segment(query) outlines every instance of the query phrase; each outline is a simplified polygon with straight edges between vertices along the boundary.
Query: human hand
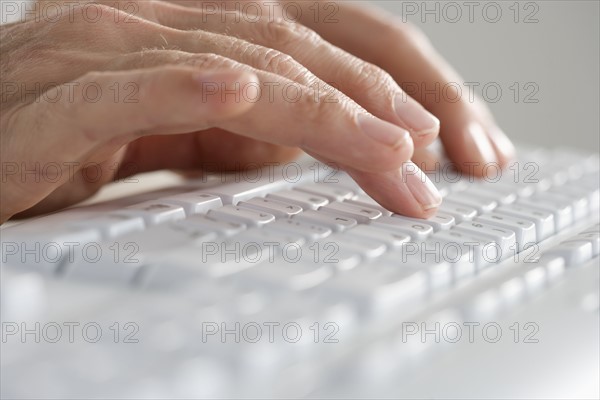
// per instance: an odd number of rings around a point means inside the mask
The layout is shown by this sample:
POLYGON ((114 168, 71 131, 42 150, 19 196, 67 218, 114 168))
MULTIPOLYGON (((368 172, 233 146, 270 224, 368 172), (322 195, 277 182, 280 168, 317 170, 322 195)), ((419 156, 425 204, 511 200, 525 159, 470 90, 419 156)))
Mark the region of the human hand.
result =
POLYGON ((288 160, 297 154, 295 147, 299 147, 322 160, 335 163, 345 169, 375 198, 393 211, 423 217, 430 216, 441 199, 432 185, 419 174, 397 172, 402 168, 413 170, 409 160, 414 146, 423 147, 436 138, 438 121, 410 98, 398 108, 397 96, 407 97, 385 72, 329 44, 301 25, 269 20, 239 25, 239 31, 218 34, 220 27, 206 20, 200 30, 182 23, 198 23, 199 9, 178 7, 161 2, 139 2, 136 17, 108 6, 95 5, 102 17, 92 25, 76 9, 57 21, 31 21, 1 27, 3 81, 29 85, 53 83, 58 85, 36 100, 5 92, 3 84, 1 126, 2 162, 21 165, 25 169, 37 164, 53 163, 67 169, 58 181, 43 179, 35 183, 8 177, 2 192, 1 221, 21 211, 44 212, 84 199, 114 177, 127 175, 127 171, 111 169, 112 165, 136 165, 136 172, 164 168, 193 169, 202 164, 216 162, 220 164, 288 160), (272 100, 261 95, 257 101, 221 101, 220 90, 234 91, 253 85, 293 86, 302 96, 295 104, 287 100, 282 92, 274 91, 272 100), (96 86, 109 94, 114 87, 125 89, 131 83, 138 92, 138 102, 113 101, 112 96, 105 96, 95 103, 88 102, 82 88, 96 86), (87 182, 85 168, 71 169, 74 164, 81 166, 91 162, 102 168, 102 180, 87 182), (219 90, 206 97, 206 88, 217 83, 219 90), (339 91, 324 84, 327 80, 336 81, 339 91), (72 96, 57 96, 61 91, 70 91, 72 96), (298 40, 303 40, 302 48, 294 50, 298 40), (317 51, 320 57, 311 57, 317 51))

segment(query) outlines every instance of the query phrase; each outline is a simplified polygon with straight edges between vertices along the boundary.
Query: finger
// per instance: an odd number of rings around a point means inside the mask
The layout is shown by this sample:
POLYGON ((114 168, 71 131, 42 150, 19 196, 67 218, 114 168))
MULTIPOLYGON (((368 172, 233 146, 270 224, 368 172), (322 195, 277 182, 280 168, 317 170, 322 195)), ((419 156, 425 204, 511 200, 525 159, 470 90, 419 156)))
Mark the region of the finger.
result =
POLYGON ((257 77, 248 71, 201 71, 197 69, 180 67, 164 67, 155 69, 102 73, 88 73, 75 82, 50 89, 40 100, 20 109, 15 113, 7 117, 6 130, 3 134, 3 161, 15 163, 22 169, 46 171, 49 165, 59 178, 32 180, 21 179, 21 173, 8 176, 8 190, 2 192, 2 204, 10 204, 19 209, 3 210, 3 214, 13 214, 31 207, 58 187, 68 181, 82 166, 84 161, 100 162, 107 159, 125 144, 141 136, 156 133, 182 133, 206 128, 222 119, 227 119, 246 111, 254 105, 246 101, 223 101, 217 97, 211 98, 206 96, 206 82, 217 86, 216 91, 233 87, 237 84, 255 82, 257 77), (116 87, 129 95, 115 100, 116 87))
POLYGON ((426 175, 412 162, 408 161, 396 170, 383 173, 374 173, 352 170, 347 170, 355 181, 375 200, 385 208, 399 214, 421 218, 428 218, 434 215, 442 200, 441 195, 426 175))
POLYGON ((383 13, 339 2, 339 11, 335 17, 341 22, 334 24, 320 24, 308 19, 304 22, 317 31, 327 40, 390 72, 397 81, 404 85, 406 91, 440 119, 441 123, 440 136, 450 157, 458 164, 463 166, 465 162, 477 162, 480 166, 475 172, 481 174, 484 170, 483 165, 488 162, 499 162, 504 165, 513 156, 513 149, 505 135, 501 133, 489 116, 482 112, 481 107, 468 102, 467 96, 460 96, 460 100, 455 102, 449 101, 455 97, 450 94, 446 96, 428 96, 426 90, 451 84, 462 82, 458 75, 433 49, 424 36, 409 26, 383 13), (361 32, 371 32, 367 36, 361 32))
MULTIPOLYGON (((217 66, 221 68, 239 68, 251 71, 259 77, 260 84, 254 87, 244 87, 240 90, 246 97, 248 89, 253 89, 250 98, 254 104, 252 112, 226 121, 221 121, 212 126, 247 137, 287 147, 299 147, 309 153, 330 158, 337 162, 350 165, 357 169, 369 171, 387 171, 399 168, 402 162, 410 159, 413 151, 413 144, 408 132, 400 127, 374 117, 348 98, 331 88, 309 87, 279 75, 254 68, 214 54, 193 54, 179 51, 165 50, 154 50, 130 55, 121 67, 145 67, 174 63, 192 65, 204 69, 217 66)), ((216 93, 216 97, 221 97, 221 93, 216 93)))
MULTIPOLYGON (((212 49, 230 58, 261 68, 255 60, 256 56, 269 61, 268 54, 275 54, 268 49, 274 49, 292 57, 322 80, 331 83, 374 115, 408 129, 416 146, 425 146, 435 139, 439 130, 439 120, 426 110, 416 101, 404 93, 391 76, 382 69, 346 52, 322 39, 316 32, 300 24, 259 16, 251 16, 236 12, 207 12, 205 8, 193 9, 163 2, 159 7, 154 7, 152 11, 160 23, 170 27, 182 30, 200 29, 243 39, 256 45, 265 47, 233 54, 225 51, 237 47, 227 43, 225 49, 212 49), (251 60, 237 58, 239 54, 253 56, 251 60)), ((284 77, 293 78, 303 74, 303 70, 286 65, 279 65, 284 63, 271 60, 262 68, 278 73, 285 70, 284 77), (280 70, 267 69, 274 66, 280 70)))
POLYGON ((422 170, 428 173, 431 171, 435 171, 437 167, 439 167, 440 162, 438 156, 432 151, 428 148, 422 148, 420 149, 415 149, 413 156, 411 160, 416 165, 422 170))

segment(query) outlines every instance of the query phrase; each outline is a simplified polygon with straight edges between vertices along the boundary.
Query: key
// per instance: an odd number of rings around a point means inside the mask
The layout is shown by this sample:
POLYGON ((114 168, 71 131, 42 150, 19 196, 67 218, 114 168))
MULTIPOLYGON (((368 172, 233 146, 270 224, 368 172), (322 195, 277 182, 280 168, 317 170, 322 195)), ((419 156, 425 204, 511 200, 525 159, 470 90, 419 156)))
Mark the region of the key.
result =
POLYGON ((403 304, 406 308, 424 298, 428 289, 428 280, 426 272, 420 269, 406 267, 396 268, 381 268, 374 266, 364 265, 348 273, 338 274, 317 288, 323 297, 351 302, 360 314, 366 317, 386 311, 398 312, 403 304))
POLYGON ((470 221, 477 216, 477 210, 471 207, 460 205, 446 204, 448 203, 443 202, 440 207, 439 210, 447 214, 452 215, 455 219, 456 223, 458 223, 466 221, 470 221))
POLYGON ((318 212, 325 212, 333 214, 340 215, 352 218, 356 220, 360 223, 365 224, 382 216, 382 213, 376 209, 364 206, 359 206, 347 203, 348 202, 333 202, 321 208, 318 212))
POLYGON ((257 197, 262 197, 273 192, 286 189, 291 185, 284 180, 268 181, 266 176, 258 182, 243 181, 229 184, 205 190, 207 193, 215 195, 221 198, 224 204, 235 205, 239 202, 248 200, 257 197))
POLYGON ((111 214, 115 214, 127 216, 142 217, 147 225, 156 225, 161 223, 183 219, 186 217, 183 207, 167 203, 162 203, 159 201, 147 201, 145 202, 130 206, 123 209, 115 211, 111 214))
POLYGON ((173 224, 178 225, 197 227, 202 227, 210 231, 214 231, 221 236, 232 236, 241 232, 246 229, 246 225, 242 223, 223 220, 204 215, 194 215, 181 221, 178 221, 173 224))
MULTIPOLYGON (((348 249, 348 246, 343 243, 339 243, 338 240, 330 240, 326 239, 315 243, 303 249, 303 260, 307 262, 311 262, 315 264, 323 264, 331 267, 338 271, 345 271, 350 270, 359 265, 362 260, 360 253, 354 249, 348 249)), ((368 249, 363 249, 362 252, 368 252, 368 249)))
POLYGON ((494 212, 489 214, 485 214, 475 219, 474 222, 480 222, 511 230, 515 232, 518 247, 518 251, 522 251, 529 245, 537 243, 536 236, 536 224, 528 220, 515 218, 494 212))
POLYGON ((390 248, 398 248, 410 240, 410 235, 399 232, 393 232, 389 230, 379 228, 373 225, 359 225, 347 231, 346 235, 371 239, 385 243, 390 248))
POLYGON ((454 174, 460 174, 460 172, 451 172, 452 175, 451 179, 453 180, 452 182, 442 179, 437 178, 435 174, 433 175, 428 175, 431 181, 433 182, 440 193, 445 199, 449 194, 454 193, 462 192, 468 188, 468 183, 462 178, 458 180, 452 179, 454 176, 454 174))
POLYGON ((592 258, 593 252, 592 243, 585 241, 574 240, 572 241, 564 242, 542 254, 542 256, 550 257, 555 256, 564 258, 566 266, 575 266, 583 263, 592 258))
POLYGON ((589 210, 589 206, 587 196, 584 194, 578 193, 577 186, 568 185, 561 188, 562 192, 557 188, 555 188, 555 192, 548 190, 547 192, 538 194, 533 196, 533 200, 536 201, 541 198, 546 201, 551 201, 559 207, 571 207, 573 220, 576 221, 587 216, 589 210))
POLYGON ((10 265, 23 268, 30 268, 38 272, 49 274, 54 274, 62 264, 76 253, 80 253, 83 247, 89 244, 93 245, 101 241, 100 231, 81 227, 59 227, 51 232, 46 234, 30 230, 25 227, 17 226, 3 230, 1 234, 2 264, 10 265))
POLYGON ((399 256, 397 252, 387 254, 376 262, 376 268, 382 267, 396 269, 408 268, 421 270, 426 273, 428 284, 428 293, 432 294, 438 290, 446 288, 450 286, 453 279, 453 273, 451 264, 439 257, 436 260, 435 257, 425 257, 420 254, 403 255, 399 256))
POLYGON ((502 283, 498 288, 498 293, 501 299, 506 305, 510 306, 514 306, 522 301, 525 295, 525 283, 522 277, 514 277, 502 283))
POLYGON ((555 226, 555 231, 558 232, 569 226, 573 223, 573 214, 572 207, 564 202, 560 201, 556 201, 547 197, 543 196, 539 193, 526 200, 519 200, 517 204, 521 204, 533 208, 544 211, 553 213, 555 226))
POLYGON ((100 280, 129 283, 135 279, 141 267, 148 265, 161 258, 162 254, 177 250, 183 247, 188 247, 217 238, 216 233, 198 225, 184 224, 175 222, 158 225, 143 231, 123 236, 115 240, 106 241, 97 245, 98 252, 78 252, 72 263, 69 263, 62 268, 62 273, 71 278, 94 280, 100 280))
POLYGON ((354 196, 351 200, 345 200, 345 202, 359 206, 364 206, 375 209, 381 212, 385 216, 389 216, 393 213, 381 206, 374 200, 367 195, 363 194, 359 194, 354 196))
POLYGON ((523 275, 523 279, 527 290, 531 293, 537 292, 545 286, 546 282, 546 268, 543 266, 538 266, 528 271, 523 275))
POLYGON ((595 257, 599 255, 600 251, 600 232, 596 231, 585 231, 578 234, 573 238, 564 242, 577 241, 586 241, 592 244, 592 256, 595 257))
POLYGON ((485 223, 477 222, 467 222, 457 225, 454 229, 462 232, 466 232, 476 236, 482 235, 491 239, 499 245, 499 250, 501 253, 501 259, 506 258, 515 253, 516 249, 516 235, 514 231, 505 228, 501 228, 485 223))
POLYGON ((327 198, 330 202, 337 201, 342 201, 347 199, 351 199, 354 194, 350 189, 337 185, 331 184, 313 183, 311 184, 306 184, 299 186, 295 187, 294 190, 302 191, 320 196, 327 198))
POLYGON ((300 221, 305 222, 327 226, 335 232, 340 232, 353 227, 357 225, 358 222, 355 219, 323 213, 311 210, 293 216, 293 219, 300 221))
POLYGON ((382 217, 371 222, 374 226, 386 229, 408 233, 413 240, 423 240, 430 236, 433 232, 433 226, 420 222, 413 222, 392 216, 390 217, 382 217))
POLYGON ((446 259, 451 262, 465 258, 474 264, 476 269, 481 270, 493 263, 497 263, 501 259, 502 255, 493 241, 484 237, 471 234, 467 232, 462 232, 452 228, 451 230, 438 232, 432 238, 433 243, 438 241, 442 243, 443 254, 446 254, 446 259))
POLYGON ((245 234, 249 232, 229 238, 206 241, 193 246, 181 246, 177 251, 165 253, 161 258, 154 262, 157 267, 152 270, 153 279, 159 279, 174 282, 184 283, 195 280, 210 278, 222 278, 256 266, 267 261, 276 255, 277 247, 269 244, 270 240, 257 239, 256 234, 245 234))
POLYGON ((222 200, 216 196, 202 192, 196 191, 167 197, 157 200, 161 202, 166 202, 180 206, 184 208, 186 215, 201 214, 205 213, 214 208, 221 207, 223 206, 222 200))
POLYGON ((463 191, 464 195, 468 196, 472 195, 492 201, 496 200, 499 203, 504 205, 513 203, 517 200, 517 195, 515 190, 509 190, 505 188, 500 187, 494 190, 494 186, 495 185, 491 184, 487 186, 479 185, 473 186, 468 189, 464 192, 463 191))
POLYGON ((256 227, 265 225, 275 220, 275 216, 267 212, 255 211, 231 205, 229 205, 216 209, 210 210, 207 215, 210 216, 228 221, 244 223, 245 225, 256 227))
POLYGON ((65 224, 67 226, 85 229, 90 227, 94 227, 100 230, 102 238, 106 239, 113 238, 137 231, 142 231, 145 227, 144 219, 141 216, 125 215, 113 213, 107 213, 109 214, 100 215, 87 219, 69 222, 65 224))
POLYGON ((521 204, 517 203, 506 207, 501 207, 496 210, 497 213, 517 218, 524 219, 534 222, 536 226, 536 238, 539 242, 555 234, 554 214, 550 212, 521 204))
POLYGON ((495 200, 489 199, 482 197, 477 196, 474 194, 467 195, 462 193, 454 193, 456 194, 451 194, 444 199, 444 202, 451 204, 455 206, 467 206, 476 209, 479 214, 490 212, 496 208, 498 204, 495 200))
POLYGON ((296 232, 302 235, 307 241, 312 242, 319 240, 328 236, 333 232, 331 229, 325 226, 308 222, 304 222, 294 219, 287 219, 285 220, 277 220, 269 225, 269 228, 284 232, 296 232))
POLYGON ((287 203, 298 205, 306 210, 315 210, 329 203, 328 199, 324 197, 312 194, 299 191, 287 190, 273 193, 266 196, 267 199, 271 199, 287 203))
POLYGON ((279 218, 286 218, 299 213, 303 211, 302 207, 292 204, 288 204, 275 200, 264 198, 254 198, 244 202, 238 203, 238 206, 244 208, 252 209, 256 211, 262 211, 270 213, 279 218))
POLYGON ((444 212, 438 212, 437 214, 427 220, 423 219, 412 218, 394 214, 394 217, 409 221, 420 223, 425 223, 431 226, 435 232, 442 230, 448 230, 455 225, 455 219, 452 215, 443 213, 444 212))
POLYGON ((263 285, 268 285, 271 289, 282 290, 303 291, 314 288, 322 284, 333 276, 334 270, 332 265, 317 263, 304 258, 297 261, 287 261, 280 259, 272 263, 268 262, 263 263, 254 268, 244 271, 236 276, 239 281, 257 283, 263 285))
POLYGON ((385 243, 362 237, 356 237, 345 233, 343 234, 337 234, 330 237, 329 241, 334 244, 339 246, 341 250, 346 250, 350 252, 354 252, 359 254, 363 257, 367 259, 378 257, 386 251, 386 247, 385 243))

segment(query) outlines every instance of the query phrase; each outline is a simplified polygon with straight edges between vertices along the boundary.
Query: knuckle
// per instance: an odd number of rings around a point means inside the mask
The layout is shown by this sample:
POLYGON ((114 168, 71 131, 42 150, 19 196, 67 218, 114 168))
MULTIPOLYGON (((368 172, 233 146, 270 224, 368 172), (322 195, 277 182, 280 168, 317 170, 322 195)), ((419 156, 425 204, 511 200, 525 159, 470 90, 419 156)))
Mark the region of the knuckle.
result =
POLYGON ((191 55, 182 56, 182 58, 188 57, 186 63, 196 67, 209 69, 228 68, 233 68, 239 65, 235 61, 223 56, 213 53, 205 53, 203 54, 189 56, 191 55))
POLYGON ((392 76, 376 65, 362 61, 359 61, 359 65, 357 65, 357 78, 354 85, 363 90, 374 91, 389 90, 397 86, 392 76))
POLYGON ((297 62, 291 56, 276 50, 257 47, 253 50, 259 54, 259 59, 261 59, 262 68, 281 75, 287 75, 297 68, 297 62))
POLYGON ((316 44, 322 41, 321 37, 314 31, 298 23, 287 22, 287 21, 280 19, 271 19, 261 25, 262 29, 262 34, 266 42, 285 47, 292 45, 305 44, 316 44))

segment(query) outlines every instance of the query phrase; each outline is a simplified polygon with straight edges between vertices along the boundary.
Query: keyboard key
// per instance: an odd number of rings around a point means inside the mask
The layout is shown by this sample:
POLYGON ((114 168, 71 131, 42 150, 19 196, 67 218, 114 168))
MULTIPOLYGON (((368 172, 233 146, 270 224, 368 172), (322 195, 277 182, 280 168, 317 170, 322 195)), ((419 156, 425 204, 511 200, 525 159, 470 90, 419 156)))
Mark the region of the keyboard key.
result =
POLYGON ((370 207, 353 205, 346 202, 333 202, 321 208, 318 212, 326 212, 338 215, 340 215, 352 218, 356 220, 360 223, 365 224, 382 216, 382 213, 378 210, 370 207))
POLYGON ((69 278, 84 279, 96 281, 100 280, 127 283, 132 283, 142 267, 149 265, 161 259, 165 253, 177 251, 181 248, 194 246, 200 243, 218 238, 216 233, 198 225, 184 224, 176 222, 158 225, 141 232, 137 232, 97 244, 93 253, 78 252, 72 263, 68 263, 63 269, 63 273, 69 278))
POLYGON ((64 225, 68 226, 77 227, 84 229, 92 227, 98 229, 104 239, 115 238, 132 232, 144 230, 145 226, 144 220, 141 216, 125 215, 114 213, 106 213, 87 219, 69 222, 64 225))
POLYGON ((555 256, 564 258, 566 266, 570 267, 579 265, 591 259, 593 255, 593 250, 592 243, 585 241, 574 240, 572 241, 564 242, 542 254, 542 256, 549 257, 555 256))
POLYGON ((286 232, 296 232, 302 235, 307 241, 312 242, 319 240, 328 236, 333 232, 331 229, 325 226, 308 222, 303 222, 296 219, 286 219, 284 220, 277 220, 269 225, 270 229, 286 232))
POLYGON ((281 290, 302 291, 314 288, 322 284, 333 276, 334 272, 333 266, 325 263, 316 263, 305 257, 297 261, 293 261, 281 259, 274 262, 266 262, 261 264, 254 268, 245 271, 237 275, 236 278, 245 283, 257 283, 260 285, 267 285, 272 289, 281 290))
POLYGON ((362 237, 358 237, 345 233, 343 234, 338 234, 331 236, 328 240, 329 242, 338 246, 342 250, 359 254, 364 258, 369 259, 381 256, 386 251, 386 247, 385 243, 372 239, 362 237))
POLYGON ((264 198, 253 198, 246 202, 242 202, 238 203, 239 207, 252 209, 254 210, 267 212, 279 218, 286 218, 299 213, 303 211, 302 207, 292 204, 282 202, 275 200, 264 198))
POLYGON ((474 222, 480 222, 508 229, 514 231, 516 234, 516 238, 518 247, 518 251, 522 251, 529 245, 537 244, 536 231, 536 227, 535 223, 528 220, 515 218, 494 212, 483 215, 475 219, 474 222))
POLYGON ((524 219, 534 222, 536 226, 536 238, 538 242, 543 240, 555 234, 554 214, 548 211, 542 210, 522 204, 517 203, 509 206, 499 208, 495 211, 499 214, 505 215, 517 218, 524 219))
POLYGON ((2 255, 1 264, 19 267, 26 267, 38 272, 46 274, 55 274, 61 266, 75 254, 81 252, 86 245, 99 243, 103 239, 99 230, 75 226, 71 227, 62 226, 46 233, 28 230, 26 226, 17 226, 1 231, 1 238, 2 255))
POLYGON ((431 225, 421 222, 414 222, 397 217, 394 215, 390 217, 385 217, 385 216, 371 222, 375 226, 395 231, 409 234, 413 240, 423 240, 432 235, 434 230, 431 225))
POLYGON ((444 260, 440 257, 428 257, 421 254, 399 255, 399 252, 388 253, 377 261, 377 268, 382 267, 396 269, 408 268, 421 270, 426 273, 428 284, 428 293, 432 295, 435 291, 448 288, 451 284, 453 280, 453 276, 452 265, 444 260))
POLYGON ((521 204, 534 209, 553 213, 554 217, 555 231, 559 232, 573 223, 573 213, 571 205, 566 202, 554 199, 543 195, 543 193, 536 193, 531 198, 524 200, 519 200, 517 204, 521 204))
POLYGON ((205 215, 194 215, 181 221, 174 222, 175 225, 181 224, 179 225, 204 228, 208 230, 213 231, 222 236, 232 236, 241 232, 246 229, 246 224, 224 220, 205 215))
POLYGON ((433 241, 440 241, 442 248, 442 253, 448 261, 453 262, 465 258, 470 262, 474 263, 476 269, 480 270, 494 263, 497 263, 505 254, 501 253, 495 242, 488 238, 472 234, 466 231, 461 231, 454 229, 447 231, 441 231, 435 234, 431 239, 433 241))
POLYGON ((599 255, 600 251, 600 232, 596 231, 585 231, 578 234, 573 238, 566 241, 566 242, 575 241, 586 241, 592 244, 592 256, 595 257, 599 255))
POLYGON ((309 210, 294 216, 293 219, 296 220, 310 223, 322 225, 330 228, 335 232, 340 232, 353 227, 357 225, 358 222, 354 219, 347 217, 338 216, 326 213, 309 210))
POLYGON ((410 240, 410 235, 399 232, 393 232, 389 230, 379 228, 374 225, 359 225, 347 231, 346 235, 372 239, 386 244, 390 249, 402 247, 402 245, 410 240))
POLYGON ((504 259, 516 253, 517 249, 516 244, 516 235, 514 231, 506 228, 500 228, 490 224, 475 221, 471 222, 467 222, 457 225, 454 229, 461 232, 466 232, 476 236, 482 235, 491 239, 499 245, 499 249, 501 252, 501 259, 504 259))
POLYGON ((221 207, 223 206, 222 200, 218 196, 196 191, 167 197, 159 199, 158 201, 165 202, 178 205, 184 208, 186 215, 201 214, 205 213, 214 208, 221 207))
POLYGON ((345 200, 346 203, 348 203, 360 206, 364 206, 375 209, 381 212, 383 214, 381 215, 390 216, 392 213, 380 205, 374 200, 366 194, 360 194, 353 196, 352 200, 345 200))
POLYGON ((247 225, 256 227, 264 225, 275 220, 275 216, 269 213, 260 211, 256 211, 231 205, 229 205, 216 209, 210 210, 207 215, 218 219, 222 219, 227 221, 243 223, 247 225))
POLYGON ((501 187, 495 188, 495 184, 490 184, 486 186, 480 185, 473 186, 466 190, 463 194, 467 196, 473 195, 477 197, 484 198, 489 200, 496 201, 500 204, 506 205, 507 204, 511 204, 515 202, 517 198, 517 194, 515 189, 506 188, 501 187))
POLYGON ((556 201, 560 201, 570 203, 573 213, 573 219, 576 221, 584 218, 592 211, 589 202, 587 191, 581 191, 569 184, 567 187, 559 188, 551 188, 545 195, 550 198, 556 199, 556 201))
POLYGON ((315 210, 329 203, 329 200, 325 197, 314 195, 314 194, 291 190, 286 190, 273 193, 266 196, 267 199, 271 199, 287 203, 298 205, 306 210, 315 210))
POLYGON ((442 212, 438 212, 437 214, 427 220, 407 217, 395 214, 394 217, 402 219, 409 221, 420 223, 425 223, 431 226, 435 232, 442 230, 448 230, 455 225, 455 219, 452 215, 442 212))
POLYGON ((342 201, 347 199, 351 199, 354 194, 350 189, 338 185, 317 183, 311 184, 305 184, 294 188, 294 190, 302 191, 320 196, 327 198, 330 202, 337 201, 342 201))
POLYGON ((446 214, 452 215, 455 219, 457 223, 473 220, 477 215, 477 209, 472 207, 443 202, 440 207, 439 210, 446 214))
POLYGON ((444 199, 444 202, 457 206, 466 206, 477 209, 478 214, 481 214, 493 211, 498 205, 498 201, 484 197, 478 196, 472 193, 468 195, 463 193, 454 193, 456 194, 451 194, 444 199))
POLYGON ((421 269, 413 268, 389 268, 365 265, 348 273, 338 274, 319 287, 319 293, 324 297, 351 302, 360 314, 366 317, 386 311, 399 311, 398 307, 408 307, 424 298, 427 293, 428 287, 427 273, 421 269))
POLYGON ((155 225, 171 221, 180 220, 186 217, 183 207, 173 204, 157 201, 147 201, 142 203, 130 206, 120 210, 114 211, 113 214, 137 217, 142 217, 147 225, 155 225))

